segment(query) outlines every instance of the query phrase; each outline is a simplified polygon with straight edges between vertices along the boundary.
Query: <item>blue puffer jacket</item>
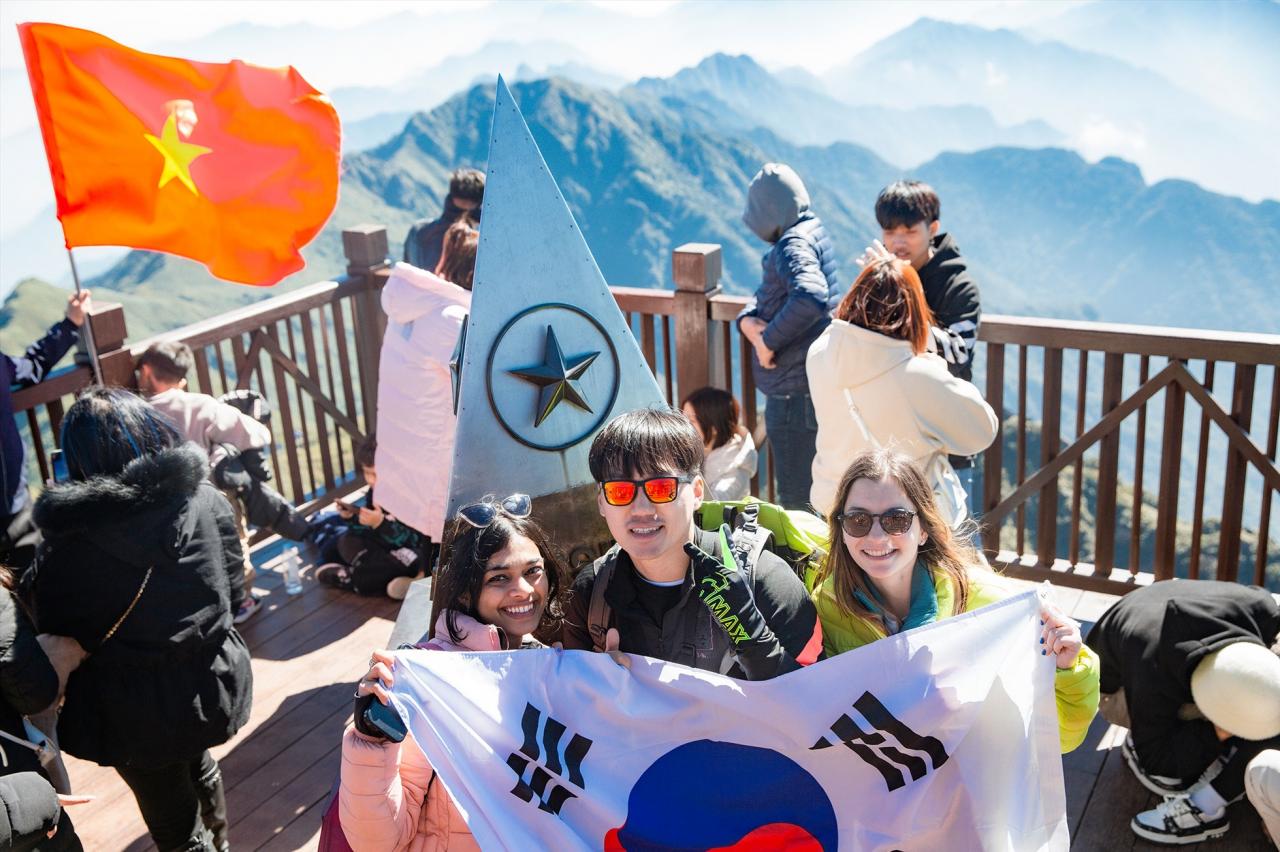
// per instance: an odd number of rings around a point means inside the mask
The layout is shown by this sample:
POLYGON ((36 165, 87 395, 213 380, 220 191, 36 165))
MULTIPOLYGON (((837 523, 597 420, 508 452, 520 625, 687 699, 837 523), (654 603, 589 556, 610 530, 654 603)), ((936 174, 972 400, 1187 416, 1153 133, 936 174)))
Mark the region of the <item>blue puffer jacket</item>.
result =
POLYGON ((806 358, 809 347, 829 324, 831 314, 839 300, 837 266, 834 247, 819 218, 811 212, 806 211, 784 231, 762 259, 763 282, 739 317, 755 316, 769 323, 764 333, 764 342, 775 354, 774 369, 762 369, 753 351, 752 366, 757 386, 766 395, 807 393, 806 358))

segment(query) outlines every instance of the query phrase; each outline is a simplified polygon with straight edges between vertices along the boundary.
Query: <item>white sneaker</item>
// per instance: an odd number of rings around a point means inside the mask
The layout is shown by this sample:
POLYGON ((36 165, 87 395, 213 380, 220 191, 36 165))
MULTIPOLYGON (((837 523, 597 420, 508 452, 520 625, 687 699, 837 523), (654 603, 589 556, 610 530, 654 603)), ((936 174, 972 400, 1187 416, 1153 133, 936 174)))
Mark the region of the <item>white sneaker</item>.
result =
POLYGON ((1157 808, 1139 813, 1131 821, 1131 828, 1138 836, 1155 843, 1177 845, 1197 843, 1225 835, 1231 827, 1224 807, 1217 815, 1207 815, 1185 794, 1167 797, 1157 808))

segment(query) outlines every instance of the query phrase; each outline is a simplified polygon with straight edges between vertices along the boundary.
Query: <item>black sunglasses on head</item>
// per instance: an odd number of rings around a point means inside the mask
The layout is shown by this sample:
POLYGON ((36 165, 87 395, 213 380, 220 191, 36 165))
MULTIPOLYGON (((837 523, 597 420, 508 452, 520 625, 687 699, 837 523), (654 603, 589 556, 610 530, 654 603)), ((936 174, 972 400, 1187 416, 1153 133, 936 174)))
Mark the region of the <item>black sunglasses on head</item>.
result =
POLYGON ((521 493, 515 493, 498 501, 494 495, 487 495, 478 502, 461 507, 457 513, 457 517, 476 529, 484 529, 493 523, 500 511, 504 511, 509 515, 516 518, 528 518, 531 513, 531 496, 521 493))
POLYGON ((853 537, 862 537, 869 534, 874 523, 878 520, 881 528, 886 534, 895 536, 904 534, 909 530, 918 513, 901 508, 892 508, 876 515, 859 509, 839 514, 835 517, 840 523, 845 533, 853 537))

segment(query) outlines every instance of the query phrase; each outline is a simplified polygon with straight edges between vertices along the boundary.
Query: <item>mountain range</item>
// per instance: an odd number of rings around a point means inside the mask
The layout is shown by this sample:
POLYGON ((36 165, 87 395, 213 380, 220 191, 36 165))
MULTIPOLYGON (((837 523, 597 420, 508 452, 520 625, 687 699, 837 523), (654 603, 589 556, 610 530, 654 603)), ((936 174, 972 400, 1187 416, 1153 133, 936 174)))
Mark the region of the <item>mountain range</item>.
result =
MULTIPOLYGON (((1093 164, 1064 149, 995 148, 969 153, 942 153, 909 173, 936 186, 943 200, 943 227, 955 234, 983 289, 985 311, 1259 331, 1280 329, 1280 307, 1272 294, 1280 261, 1280 202, 1251 203, 1209 192, 1182 180, 1147 184, 1136 166, 1112 157, 1093 164)), ((757 282, 759 257, 765 249, 740 222, 746 186, 763 161, 786 161, 798 169, 843 258, 844 281, 854 272, 853 260, 878 232, 871 211, 879 188, 907 173, 863 147, 843 142, 822 146, 795 145, 727 105, 738 95, 724 86, 725 100, 680 95, 656 86, 634 86, 615 94, 559 78, 516 84, 513 91, 609 282, 660 287, 669 281, 669 251, 686 241, 720 242, 724 250, 724 283, 729 292, 748 293, 757 282)), ((340 231, 366 220, 386 223, 395 255, 411 220, 435 215, 453 166, 484 166, 493 87, 475 86, 427 113, 414 114, 400 132, 379 146, 344 158, 341 201, 332 220, 306 252, 311 266, 291 280, 312 282, 341 269, 340 231)), ((129 295, 184 293, 236 305, 246 298, 244 289, 213 282, 197 264, 134 251, 92 286, 129 295)), ((163 314, 174 325, 186 320, 171 309, 163 314)))

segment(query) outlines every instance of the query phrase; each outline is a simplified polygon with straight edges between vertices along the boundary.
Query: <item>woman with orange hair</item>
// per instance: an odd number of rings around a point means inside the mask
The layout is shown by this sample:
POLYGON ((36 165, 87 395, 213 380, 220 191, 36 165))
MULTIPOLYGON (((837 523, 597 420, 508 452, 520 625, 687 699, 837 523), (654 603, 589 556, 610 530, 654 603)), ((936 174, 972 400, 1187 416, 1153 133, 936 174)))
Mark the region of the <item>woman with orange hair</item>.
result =
POLYGON ((884 447, 905 454, 927 475, 945 521, 954 525, 968 516, 964 493, 947 460, 947 454, 970 455, 984 450, 996 436, 998 419, 975 386, 950 374, 943 358, 927 351, 933 318, 924 296, 921 282, 913 267, 893 257, 869 262, 835 310, 833 322, 810 347, 806 365, 818 426, 810 501, 825 516, 833 507, 840 475, 858 453, 884 447))

